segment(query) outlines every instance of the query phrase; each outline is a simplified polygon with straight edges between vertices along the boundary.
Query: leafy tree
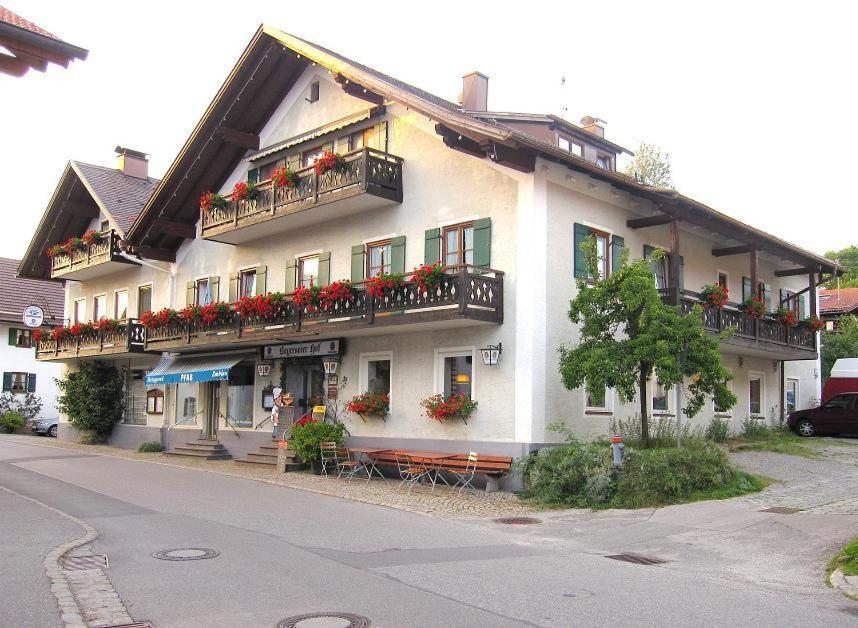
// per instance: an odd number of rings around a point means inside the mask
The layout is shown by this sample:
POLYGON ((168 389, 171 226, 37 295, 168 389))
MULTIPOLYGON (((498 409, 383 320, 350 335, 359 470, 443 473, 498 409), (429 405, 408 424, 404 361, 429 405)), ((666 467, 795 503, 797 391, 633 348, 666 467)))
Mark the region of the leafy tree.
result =
POLYGON ((840 319, 837 331, 823 332, 822 339, 821 355, 823 382, 830 377, 831 370, 836 360, 842 358, 858 356, 858 316, 846 316, 840 319))
POLYGON ((687 405, 683 410, 690 417, 701 411, 709 396, 713 396, 720 407, 732 407, 737 401, 725 383, 733 377, 722 365, 717 338, 704 330, 699 305, 689 315, 681 315, 677 308, 662 303, 648 260, 628 261, 628 250, 623 252, 621 267, 605 278, 599 276, 596 241, 589 237, 582 246, 587 256, 590 275, 596 281, 578 280, 578 295, 570 302, 569 319, 580 328, 580 341, 576 347, 560 346, 560 373, 565 386, 570 390, 584 386, 597 393, 607 387, 614 388, 624 403, 631 403, 637 394, 640 402, 641 432, 644 445, 649 446, 647 387, 653 375, 668 390, 687 381, 687 405))
MULTIPOLYGON (((838 260, 842 266, 846 269, 846 273, 840 278, 839 286, 843 288, 852 287, 858 287, 858 246, 853 245, 837 251, 830 251, 825 254, 826 257, 833 260, 838 260)), ((835 278, 825 284, 826 288, 833 289, 838 287, 838 282, 835 278)))
POLYGON ((674 184, 671 175, 671 163, 669 153, 665 152, 658 146, 641 142, 636 150, 634 160, 626 167, 626 174, 648 185, 663 188, 673 188, 674 184))
POLYGON ((101 362, 81 363, 80 370, 66 374, 62 379, 56 380, 61 392, 57 402, 59 410, 68 416, 70 425, 77 430, 92 430, 98 438, 103 438, 109 435, 114 425, 122 419, 124 409, 123 378, 115 367, 101 362))

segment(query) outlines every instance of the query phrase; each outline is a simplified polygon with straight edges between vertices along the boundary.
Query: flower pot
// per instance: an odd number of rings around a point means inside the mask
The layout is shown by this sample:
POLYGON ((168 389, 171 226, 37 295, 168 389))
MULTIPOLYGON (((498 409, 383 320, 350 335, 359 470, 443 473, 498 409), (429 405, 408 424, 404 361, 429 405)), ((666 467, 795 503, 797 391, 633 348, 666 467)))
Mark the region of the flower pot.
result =
POLYGON ((310 467, 313 474, 317 475, 321 475, 323 470, 323 464, 321 460, 314 460, 310 462, 310 467))

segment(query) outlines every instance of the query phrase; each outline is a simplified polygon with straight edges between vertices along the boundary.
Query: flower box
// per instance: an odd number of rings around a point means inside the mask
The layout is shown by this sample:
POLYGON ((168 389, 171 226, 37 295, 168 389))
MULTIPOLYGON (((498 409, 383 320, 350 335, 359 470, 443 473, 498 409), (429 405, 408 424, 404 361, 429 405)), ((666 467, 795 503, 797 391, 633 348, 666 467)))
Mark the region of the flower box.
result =
POLYGON ((467 420, 477 408, 478 402, 463 394, 455 394, 447 396, 441 394, 437 394, 421 400, 420 404, 424 409, 426 416, 442 423, 447 420, 453 418, 461 418, 466 425, 467 420))
POLYGON ((346 410, 358 415, 361 419, 365 421, 365 417, 377 417, 385 421, 389 413, 389 395, 385 393, 371 393, 367 392, 353 397, 346 405, 346 410))

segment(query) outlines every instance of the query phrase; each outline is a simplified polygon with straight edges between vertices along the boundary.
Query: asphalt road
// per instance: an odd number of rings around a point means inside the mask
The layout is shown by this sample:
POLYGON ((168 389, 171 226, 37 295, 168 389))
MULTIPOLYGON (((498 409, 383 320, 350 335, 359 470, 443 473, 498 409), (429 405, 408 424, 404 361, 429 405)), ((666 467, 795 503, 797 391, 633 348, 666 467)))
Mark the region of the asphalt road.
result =
MULTIPOLYGON (((444 626, 778 626, 858 626, 858 607, 799 570, 779 579, 764 553, 787 524, 769 514, 704 506, 615 514, 546 514, 544 525, 513 529, 490 522, 439 519, 196 470, 100 456, 83 456, 0 437, 0 485, 87 521, 100 532, 93 551, 110 555, 107 574, 135 620, 151 620, 156 627, 205 626, 271 626, 287 616, 320 611, 340 611, 365 615, 378 627, 444 626), (718 543, 748 543, 749 530, 768 541, 758 546, 760 569, 736 569, 718 543), (186 547, 213 548, 221 554, 210 560, 171 562, 151 558, 156 550, 186 547), (605 559, 605 554, 645 548, 670 561, 660 566, 643 566, 605 559)), ((0 549, 0 626, 59 626, 41 564, 48 550, 81 534, 70 522, 19 497, 0 491, 0 522, 6 538, 0 549)), ((825 519, 833 537, 858 528, 853 518, 825 519)), ((802 556, 801 565, 825 559, 802 556)), ((790 523, 787 538, 799 537, 790 523)))

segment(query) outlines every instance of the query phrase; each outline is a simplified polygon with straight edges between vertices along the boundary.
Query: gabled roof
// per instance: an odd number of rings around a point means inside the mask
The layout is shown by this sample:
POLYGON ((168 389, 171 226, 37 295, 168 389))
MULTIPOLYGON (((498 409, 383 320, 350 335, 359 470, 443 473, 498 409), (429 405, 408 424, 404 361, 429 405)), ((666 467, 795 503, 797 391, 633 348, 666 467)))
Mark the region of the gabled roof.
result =
POLYGON ((115 169, 71 160, 66 167, 33 236, 20 266, 19 276, 44 279, 50 277, 50 269, 45 251, 52 245, 64 241, 72 236, 81 235, 93 219, 102 213, 110 218, 119 236, 124 238, 128 230, 135 220, 159 182, 155 178, 142 179, 127 175, 115 169))
POLYGON ((76 59, 86 59, 88 51, 68 43, 8 9, 0 5, 0 44, 12 52, 14 57, 0 53, 0 72, 16 76, 22 76, 31 68, 41 71, 45 70, 49 61, 67 68, 70 61, 76 59))
POLYGON ((840 289, 822 290, 819 293, 820 312, 827 315, 846 314, 858 310, 858 288, 844 288, 840 289))
MULTIPOLYGON (((378 104, 392 100, 428 117, 447 146, 527 173, 534 170, 537 157, 553 161, 653 202, 662 211, 720 234, 726 240, 764 249, 784 259, 820 272, 843 273, 836 263, 765 233, 676 192, 649 186, 621 173, 605 170, 545 141, 492 118, 490 114, 465 111, 460 106, 352 60, 336 52, 263 24, 257 31, 128 234, 128 242, 143 254, 158 255, 164 260, 173 256, 184 238, 156 227, 159 220, 196 224, 199 215, 197 198, 204 192, 220 188, 251 147, 235 138, 256 137, 292 86, 311 62, 328 69, 347 94, 378 104)), ((558 124, 570 124, 555 116, 545 116, 540 119, 558 124)), ((535 114, 505 114, 531 116, 535 114)))
POLYGON ((22 317, 25 308, 30 305, 37 305, 44 310, 46 323, 61 323, 64 316, 64 290, 62 285, 57 282, 16 277, 20 260, 5 258, 0 258, 0 321, 18 323, 23 326, 22 317))

